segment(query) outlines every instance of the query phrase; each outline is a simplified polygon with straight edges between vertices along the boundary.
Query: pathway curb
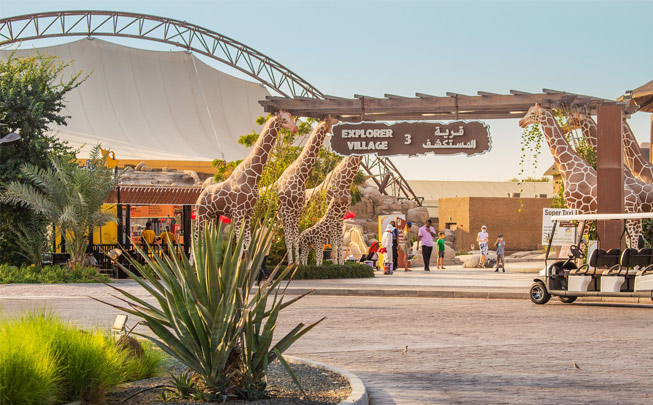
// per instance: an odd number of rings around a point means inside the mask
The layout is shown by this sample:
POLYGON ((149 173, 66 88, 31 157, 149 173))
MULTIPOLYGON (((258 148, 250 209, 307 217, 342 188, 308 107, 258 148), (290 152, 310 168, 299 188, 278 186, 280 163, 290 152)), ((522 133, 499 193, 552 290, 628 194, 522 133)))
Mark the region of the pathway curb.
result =
POLYGON ((293 356, 286 355, 284 358, 292 362, 303 363, 327 369, 338 374, 342 375, 349 380, 352 391, 349 397, 339 403, 339 405, 369 405, 369 398, 367 390, 362 380, 357 376, 349 371, 326 364, 293 356))
POLYGON ((286 295, 300 295, 305 294, 313 290, 312 295, 341 296, 391 297, 434 298, 465 298, 488 299, 529 299, 528 292, 510 291, 447 290, 389 289, 371 289, 367 288, 363 289, 339 288, 310 288, 300 287, 296 288, 290 287, 285 292, 286 295))

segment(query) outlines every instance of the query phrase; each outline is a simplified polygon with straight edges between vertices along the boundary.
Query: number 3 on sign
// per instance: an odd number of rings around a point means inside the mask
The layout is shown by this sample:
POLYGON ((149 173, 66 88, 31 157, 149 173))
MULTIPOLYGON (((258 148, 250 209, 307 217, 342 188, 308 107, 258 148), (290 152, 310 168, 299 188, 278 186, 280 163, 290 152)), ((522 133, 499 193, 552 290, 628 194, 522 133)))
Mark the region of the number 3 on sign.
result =
POLYGON ((408 134, 403 135, 405 136, 405 140, 404 144, 409 145, 407 144, 411 144, 411 136, 412 135, 408 134))

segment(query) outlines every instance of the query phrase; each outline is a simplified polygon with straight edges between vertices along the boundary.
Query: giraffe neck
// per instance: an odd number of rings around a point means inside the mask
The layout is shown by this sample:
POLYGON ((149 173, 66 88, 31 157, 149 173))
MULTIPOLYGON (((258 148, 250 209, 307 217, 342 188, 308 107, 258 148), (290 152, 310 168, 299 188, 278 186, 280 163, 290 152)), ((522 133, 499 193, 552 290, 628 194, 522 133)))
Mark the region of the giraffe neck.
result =
POLYGON ((321 122, 313 131, 307 142, 299 156, 293 164, 294 167, 287 169, 286 172, 290 173, 292 170, 292 174, 301 182, 306 183, 316 162, 318 154, 328 130, 326 122, 321 122))
POLYGON ((591 116, 587 115, 588 116, 583 117, 583 125, 581 126, 581 130, 584 137, 588 142, 593 150, 596 152, 597 150, 597 135, 598 131, 596 123, 591 116))
POLYGON ((570 173, 572 168, 579 171, 583 166, 587 166, 593 171, 594 169, 581 158, 580 158, 569 144, 552 114, 548 111, 544 111, 544 119, 541 123, 542 129, 553 157, 564 177, 570 173))
POLYGON ((267 121, 250 153, 239 165, 233 174, 245 174, 249 177, 255 178, 257 182, 266 164, 271 150, 276 142, 278 130, 280 126, 279 117, 273 116, 267 121))
POLYGON ((653 182, 653 168, 643 155, 638 143, 625 117, 622 122, 623 139, 624 147, 624 152, 626 163, 634 175, 641 180, 648 182, 653 182))

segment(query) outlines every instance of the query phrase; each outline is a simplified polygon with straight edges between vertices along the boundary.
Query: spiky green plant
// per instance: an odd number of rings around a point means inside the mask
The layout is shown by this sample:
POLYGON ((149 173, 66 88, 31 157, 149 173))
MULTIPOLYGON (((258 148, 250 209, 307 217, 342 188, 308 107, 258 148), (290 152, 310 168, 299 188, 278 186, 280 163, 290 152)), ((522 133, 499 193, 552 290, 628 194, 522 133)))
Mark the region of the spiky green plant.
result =
POLYGON ((15 181, 8 184, 4 193, 0 198, 0 202, 25 206, 57 226, 65 239, 67 249, 71 255, 71 266, 75 267, 83 263, 88 242, 85 237, 91 228, 116 220, 115 216, 101 210, 103 203, 117 182, 116 176, 105 164, 106 158, 101 155, 100 146, 96 145, 92 150, 84 167, 80 167, 75 159, 68 157, 51 157, 52 168, 44 169, 32 164, 26 164, 21 167, 22 174, 31 184, 15 181))
POLYGON ((281 359, 283 352, 322 320, 309 325, 299 324, 274 344, 273 336, 280 311, 298 300, 301 296, 284 302, 284 294, 280 290, 282 280, 296 269, 291 266, 282 269, 277 266, 268 279, 256 288, 255 283, 268 246, 275 230, 273 226, 256 228, 249 249, 244 249, 242 235, 235 236, 233 224, 229 226, 227 239, 223 239, 222 224, 216 226, 207 226, 193 246, 194 263, 190 264, 185 254, 150 258, 139 248, 139 253, 146 262, 143 266, 135 260, 130 261, 147 280, 142 280, 126 268, 123 269, 158 301, 158 306, 114 286, 110 286, 125 297, 120 299, 128 306, 107 304, 130 314, 143 318, 155 337, 144 335, 168 354, 192 369, 201 382, 205 398, 222 400, 228 397, 255 398, 263 396, 266 387, 265 376, 269 363, 277 358, 281 359), (148 265, 152 271, 145 271, 148 265))

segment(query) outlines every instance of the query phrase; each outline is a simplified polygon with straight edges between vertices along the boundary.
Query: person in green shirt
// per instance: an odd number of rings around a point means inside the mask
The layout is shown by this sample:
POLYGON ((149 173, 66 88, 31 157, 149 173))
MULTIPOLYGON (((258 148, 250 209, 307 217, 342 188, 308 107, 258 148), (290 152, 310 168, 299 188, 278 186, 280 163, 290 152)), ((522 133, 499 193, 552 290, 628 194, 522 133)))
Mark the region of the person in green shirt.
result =
POLYGON ((445 236, 444 232, 439 232, 439 238, 437 241, 437 243, 438 257, 436 265, 438 269, 446 269, 444 268, 445 246, 445 236))

